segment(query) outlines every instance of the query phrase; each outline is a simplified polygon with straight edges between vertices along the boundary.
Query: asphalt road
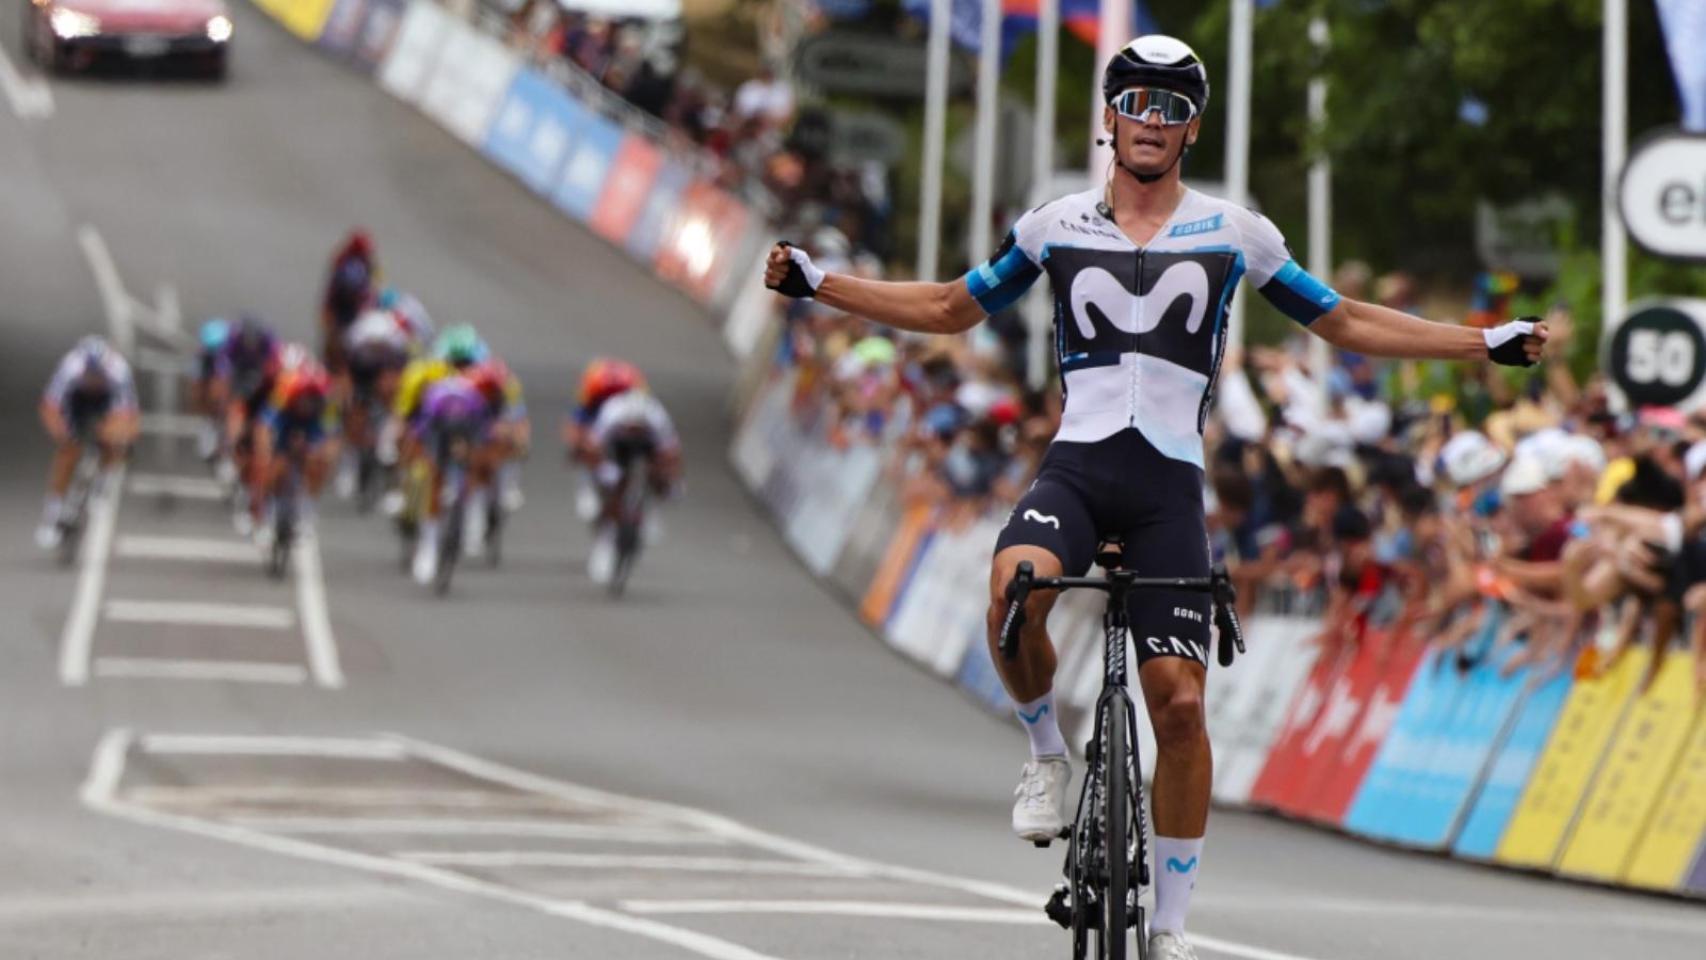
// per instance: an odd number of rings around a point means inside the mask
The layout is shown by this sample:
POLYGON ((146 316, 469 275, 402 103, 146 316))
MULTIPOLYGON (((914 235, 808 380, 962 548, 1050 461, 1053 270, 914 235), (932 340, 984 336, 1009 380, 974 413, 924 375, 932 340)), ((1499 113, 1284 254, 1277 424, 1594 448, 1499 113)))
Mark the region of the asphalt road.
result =
MULTIPOLYGON (((244 6, 231 84, 223 89, 149 79, 51 81, 51 115, 0 114, 0 399, 13 414, 0 420, 0 601, 11 616, 0 645, 0 957, 755 958, 1059 956, 1066 940, 1035 915, 1059 862, 1007 836, 1008 796, 1025 748, 1019 735, 890 653, 802 572, 725 466, 732 368, 704 314, 365 80, 321 59, 244 6), (499 571, 467 570, 449 599, 434 600, 400 577, 387 530, 341 505, 327 506, 318 551, 322 567, 269 583, 196 487, 199 470, 184 457, 150 457, 132 467, 100 571, 59 569, 30 545, 46 452, 29 410, 50 363, 77 335, 110 326, 83 227, 100 236, 127 291, 149 304, 170 283, 187 318, 252 308, 306 339, 325 256, 353 223, 376 232, 386 276, 417 292, 440 321, 473 320, 524 376, 541 446, 525 471, 528 500, 499 571), (595 352, 635 357, 682 423, 690 489, 623 603, 608 602, 581 574, 588 539, 571 517, 569 479, 550 443, 580 365, 595 352), (68 621, 79 606, 94 611, 86 652, 67 658, 68 621), (205 678, 142 677, 170 660, 205 678), (316 624, 322 582, 330 620, 316 624)), ((1549 882, 1380 849, 1267 818, 1215 815, 1193 921, 1211 956, 1266 960, 1528 956, 1698 958, 1706 923, 1701 906, 1549 882)), ((13 16, 0 29, 18 63, 13 16)))

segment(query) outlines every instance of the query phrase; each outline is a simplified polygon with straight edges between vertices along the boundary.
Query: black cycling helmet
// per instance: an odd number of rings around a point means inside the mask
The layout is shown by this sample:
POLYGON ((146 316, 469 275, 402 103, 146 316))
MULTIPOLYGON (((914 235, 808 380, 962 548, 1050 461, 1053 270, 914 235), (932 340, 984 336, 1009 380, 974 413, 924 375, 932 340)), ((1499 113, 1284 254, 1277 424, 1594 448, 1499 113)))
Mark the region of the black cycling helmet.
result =
POLYGON ((1174 91, 1188 97, 1196 107, 1199 115, 1205 110, 1209 100, 1210 88, 1207 71, 1200 59, 1188 45, 1176 38, 1159 34, 1151 34, 1134 39, 1113 56, 1107 65, 1103 77, 1104 102, 1111 104, 1120 93, 1133 87, 1154 87, 1174 91))

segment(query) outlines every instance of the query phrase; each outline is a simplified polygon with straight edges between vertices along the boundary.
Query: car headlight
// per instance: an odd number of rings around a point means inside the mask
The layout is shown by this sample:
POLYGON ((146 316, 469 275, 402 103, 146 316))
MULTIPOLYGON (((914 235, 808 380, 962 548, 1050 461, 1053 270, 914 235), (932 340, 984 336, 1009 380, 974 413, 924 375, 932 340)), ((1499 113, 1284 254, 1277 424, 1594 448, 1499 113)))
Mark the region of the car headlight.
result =
POLYGON ((50 13, 50 22, 53 32, 62 39, 72 39, 96 35, 100 29, 100 21, 94 16, 64 7, 57 7, 50 13))
POLYGON ((216 43, 223 43, 229 40, 233 34, 233 23, 229 18, 223 15, 218 15, 208 20, 206 26, 206 34, 208 39, 216 43))

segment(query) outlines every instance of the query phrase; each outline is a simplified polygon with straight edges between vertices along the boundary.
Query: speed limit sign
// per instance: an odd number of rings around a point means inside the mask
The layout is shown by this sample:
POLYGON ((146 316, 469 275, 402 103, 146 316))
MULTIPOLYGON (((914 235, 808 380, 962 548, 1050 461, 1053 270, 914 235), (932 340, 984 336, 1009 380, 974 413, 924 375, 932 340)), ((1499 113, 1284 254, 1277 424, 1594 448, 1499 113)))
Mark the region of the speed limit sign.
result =
POLYGON ((1617 325, 1605 330, 1602 367, 1629 409, 1663 405, 1688 412, 1706 402, 1706 307, 1706 300, 1664 299, 1638 302, 1617 325))

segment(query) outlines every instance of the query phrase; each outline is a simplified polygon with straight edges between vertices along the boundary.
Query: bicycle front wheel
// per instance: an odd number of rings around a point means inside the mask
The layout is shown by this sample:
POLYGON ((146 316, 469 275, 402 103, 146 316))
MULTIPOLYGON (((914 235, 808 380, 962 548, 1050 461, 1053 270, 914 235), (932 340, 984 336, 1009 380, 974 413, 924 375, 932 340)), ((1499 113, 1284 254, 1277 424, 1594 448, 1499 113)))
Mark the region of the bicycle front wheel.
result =
POLYGON ((1128 759, 1130 746, 1127 741, 1129 701, 1115 695, 1106 699, 1102 721, 1104 746, 1101 759, 1104 768, 1102 814, 1104 821, 1102 853, 1107 882, 1104 892, 1100 955, 1107 960, 1126 960, 1128 944, 1128 892, 1131 888, 1130 863, 1128 858, 1129 828, 1131 821, 1128 759))

